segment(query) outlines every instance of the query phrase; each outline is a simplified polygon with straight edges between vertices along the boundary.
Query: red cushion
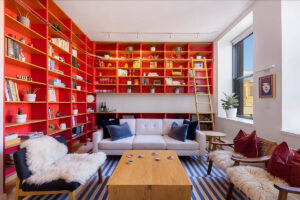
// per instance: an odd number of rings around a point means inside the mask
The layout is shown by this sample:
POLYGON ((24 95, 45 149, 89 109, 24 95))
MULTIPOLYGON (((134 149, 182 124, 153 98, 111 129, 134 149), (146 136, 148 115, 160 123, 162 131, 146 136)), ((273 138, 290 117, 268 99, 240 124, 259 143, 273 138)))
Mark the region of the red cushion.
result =
POLYGON ((273 153, 268 165, 267 170, 271 175, 278 177, 284 180, 292 186, 295 187, 300 187, 300 164, 292 164, 295 162, 299 162, 298 157, 299 159, 298 155, 294 157, 294 153, 293 153, 292 149, 289 148, 287 143, 286 142, 282 142, 281 144, 276 147, 273 153))
POLYGON ((296 187, 300 187, 300 149, 294 154, 293 158, 290 159, 288 163, 289 167, 289 171, 290 173, 288 178, 287 181, 291 186, 296 187))
POLYGON ((234 151, 237 153, 239 153, 247 157, 252 158, 258 157, 260 152, 261 144, 257 136, 256 135, 256 131, 254 131, 250 134, 249 135, 242 130, 240 130, 236 137, 234 139, 234 151))

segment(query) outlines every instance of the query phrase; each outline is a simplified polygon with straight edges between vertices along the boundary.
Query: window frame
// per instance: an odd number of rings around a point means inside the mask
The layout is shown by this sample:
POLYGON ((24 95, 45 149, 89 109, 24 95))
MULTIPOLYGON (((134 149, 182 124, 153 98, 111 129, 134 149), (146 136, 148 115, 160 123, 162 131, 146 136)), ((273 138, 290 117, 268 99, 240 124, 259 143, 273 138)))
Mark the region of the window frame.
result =
MULTIPOLYGON (((241 76, 239 74, 240 69, 239 67, 239 63, 243 62, 243 46, 237 46, 243 41, 250 36, 254 34, 253 33, 252 27, 249 27, 248 29, 238 36, 232 41, 232 91, 238 95, 239 102, 238 113, 241 108, 243 113, 243 108, 244 100, 243 101, 244 95, 240 95, 236 93, 237 90, 236 86, 237 87, 239 87, 239 83, 238 85, 237 82, 243 80, 250 78, 254 79, 254 68, 252 74, 245 75, 241 76), (242 49, 237 49, 240 48, 242 49)), ((237 114, 237 117, 247 119, 253 120, 253 114, 252 116, 248 116, 242 115, 237 114)), ((244 93, 243 87, 240 92, 240 93, 244 93)))

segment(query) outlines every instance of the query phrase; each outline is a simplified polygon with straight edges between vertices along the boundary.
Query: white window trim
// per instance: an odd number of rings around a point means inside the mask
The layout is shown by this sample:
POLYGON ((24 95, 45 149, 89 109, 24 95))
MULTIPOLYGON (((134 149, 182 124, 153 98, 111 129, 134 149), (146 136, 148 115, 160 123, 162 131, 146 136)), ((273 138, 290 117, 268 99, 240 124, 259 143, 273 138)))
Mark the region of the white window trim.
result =
POLYGON ((241 41, 251 34, 253 33, 253 26, 248 27, 245 31, 244 31, 236 37, 231 41, 232 43, 232 45, 234 45, 241 41))

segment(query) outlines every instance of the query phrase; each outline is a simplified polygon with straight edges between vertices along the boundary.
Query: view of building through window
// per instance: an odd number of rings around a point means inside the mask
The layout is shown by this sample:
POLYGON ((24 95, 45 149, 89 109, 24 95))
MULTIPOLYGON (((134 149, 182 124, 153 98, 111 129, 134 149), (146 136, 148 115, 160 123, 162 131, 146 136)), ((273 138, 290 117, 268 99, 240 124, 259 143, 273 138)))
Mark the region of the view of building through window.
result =
POLYGON ((238 96, 240 104, 238 108, 238 116, 241 117, 252 118, 253 112, 253 33, 233 46, 233 60, 234 66, 233 73, 234 71, 233 78, 233 90, 238 96))

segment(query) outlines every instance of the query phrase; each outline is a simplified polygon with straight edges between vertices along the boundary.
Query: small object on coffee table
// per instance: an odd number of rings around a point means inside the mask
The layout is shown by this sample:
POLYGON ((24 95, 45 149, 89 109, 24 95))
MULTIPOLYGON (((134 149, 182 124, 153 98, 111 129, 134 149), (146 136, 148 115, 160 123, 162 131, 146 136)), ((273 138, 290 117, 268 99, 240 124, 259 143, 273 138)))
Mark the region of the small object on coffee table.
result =
POLYGON ((131 154, 126 156, 128 157, 126 158, 131 158, 135 155, 131 154))
POLYGON ((127 162, 128 165, 132 165, 133 163, 134 162, 130 160, 128 161, 127 162))
POLYGON ((173 160, 175 158, 172 156, 168 156, 169 161, 170 160, 173 160))
POLYGON ((144 158, 144 155, 139 155, 138 158, 144 158))
POLYGON ((160 161, 162 159, 159 158, 155 158, 155 161, 160 161))
POLYGON ((152 155, 159 155, 155 152, 152 152, 152 155))

